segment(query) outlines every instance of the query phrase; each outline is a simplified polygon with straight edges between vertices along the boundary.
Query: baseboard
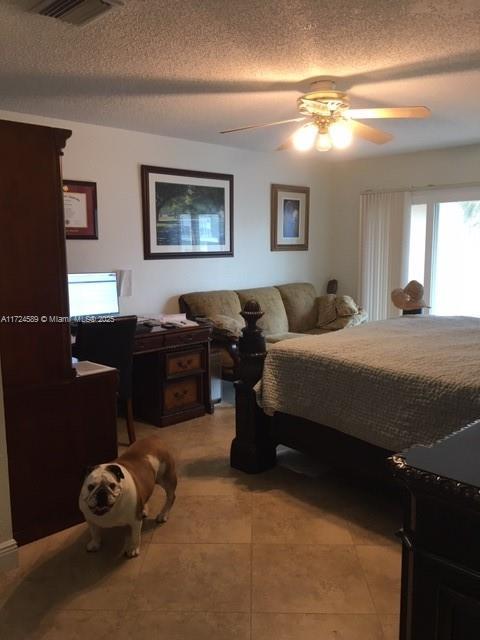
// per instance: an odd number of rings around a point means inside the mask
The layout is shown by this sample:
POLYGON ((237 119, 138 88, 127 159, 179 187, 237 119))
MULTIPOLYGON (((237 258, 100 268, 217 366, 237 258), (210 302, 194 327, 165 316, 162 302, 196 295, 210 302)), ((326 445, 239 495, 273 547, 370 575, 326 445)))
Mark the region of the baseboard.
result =
POLYGON ((14 539, 10 539, 0 543, 0 573, 14 568, 18 566, 18 545, 14 539))

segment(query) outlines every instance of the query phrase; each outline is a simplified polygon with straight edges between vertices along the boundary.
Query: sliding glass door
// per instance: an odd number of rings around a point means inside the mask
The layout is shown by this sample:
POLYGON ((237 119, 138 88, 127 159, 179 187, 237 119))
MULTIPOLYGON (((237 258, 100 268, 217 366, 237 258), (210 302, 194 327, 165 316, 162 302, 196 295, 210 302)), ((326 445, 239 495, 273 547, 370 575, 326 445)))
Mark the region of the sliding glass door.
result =
POLYGON ((445 191, 435 190, 413 193, 410 221, 410 234, 408 264, 408 279, 415 279, 424 283, 426 296, 431 306, 430 313, 437 315, 461 315, 480 316, 480 187, 445 191))

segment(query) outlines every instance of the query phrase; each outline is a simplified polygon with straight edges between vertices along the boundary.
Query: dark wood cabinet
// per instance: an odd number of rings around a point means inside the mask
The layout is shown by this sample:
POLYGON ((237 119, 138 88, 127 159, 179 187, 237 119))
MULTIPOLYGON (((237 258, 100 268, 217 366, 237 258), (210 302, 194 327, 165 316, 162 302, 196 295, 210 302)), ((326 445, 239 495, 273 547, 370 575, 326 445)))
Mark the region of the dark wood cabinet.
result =
POLYGON ((392 463, 395 476, 408 489, 403 529, 400 533, 403 540, 401 621, 400 640, 477 640, 480 636, 480 468, 478 452, 480 448, 480 423, 479 421, 431 447, 414 447, 405 453, 394 457, 392 463))
POLYGON ((191 326, 174 329, 166 329, 155 327, 136 336, 134 351, 133 380, 133 408, 135 417, 161 427, 204 415, 206 411, 211 413, 213 409, 210 397, 210 327, 200 326, 191 326))
POLYGON ((87 465, 110 460, 116 456, 116 370, 104 371, 98 375, 78 376, 72 367, 69 322, 66 255, 60 156, 71 131, 14 122, 0 121, 1 151, 0 166, 0 346, 14 537, 20 543, 28 542, 80 521, 82 517, 77 507, 78 495, 87 465))

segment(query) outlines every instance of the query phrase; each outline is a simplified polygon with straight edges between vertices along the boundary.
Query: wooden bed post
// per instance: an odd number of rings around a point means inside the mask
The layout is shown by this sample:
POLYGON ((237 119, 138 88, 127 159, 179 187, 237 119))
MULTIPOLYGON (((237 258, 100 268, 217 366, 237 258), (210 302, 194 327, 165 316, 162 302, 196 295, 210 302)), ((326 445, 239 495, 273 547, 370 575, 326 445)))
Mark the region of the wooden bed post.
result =
POLYGON ((266 355, 265 339, 261 329, 256 326, 257 321, 264 315, 255 299, 246 303, 241 315, 245 319, 246 325, 242 330, 242 335, 239 339, 239 347, 240 363, 238 367, 239 379, 235 384, 236 400, 236 435, 231 445, 230 462, 232 467, 250 473, 258 473, 271 468, 276 465, 276 446, 270 438, 270 419, 257 404, 254 386, 262 377, 264 362, 266 355))

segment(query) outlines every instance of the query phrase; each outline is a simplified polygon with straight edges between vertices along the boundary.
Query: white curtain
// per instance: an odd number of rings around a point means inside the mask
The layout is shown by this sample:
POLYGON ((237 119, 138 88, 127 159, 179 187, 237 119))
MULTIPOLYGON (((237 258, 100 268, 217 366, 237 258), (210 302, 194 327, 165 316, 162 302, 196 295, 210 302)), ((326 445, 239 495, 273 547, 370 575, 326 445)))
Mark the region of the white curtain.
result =
POLYGON ((360 244, 359 297, 362 307, 368 312, 370 320, 379 320, 398 315, 400 311, 391 304, 390 293, 395 288, 405 286, 407 275, 411 196, 411 192, 402 192, 366 193, 361 195, 360 204, 360 244))

